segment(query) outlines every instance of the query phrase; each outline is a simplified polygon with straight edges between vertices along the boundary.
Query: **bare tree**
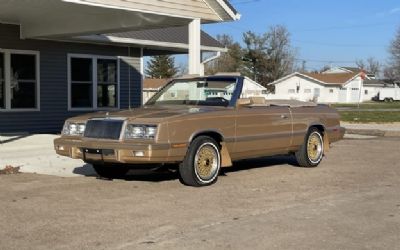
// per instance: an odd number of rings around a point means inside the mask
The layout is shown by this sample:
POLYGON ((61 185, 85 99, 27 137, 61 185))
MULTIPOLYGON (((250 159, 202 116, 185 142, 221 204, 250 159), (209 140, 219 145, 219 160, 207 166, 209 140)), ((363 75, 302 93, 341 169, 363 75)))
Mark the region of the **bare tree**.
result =
POLYGON ((369 57, 366 61, 366 63, 364 60, 360 59, 356 61, 356 65, 357 65, 359 69, 364 70, 371 74, 378 75, 380 75, 379 74, 381 70, 381 64, 378 60, 373 57, 369 57))
POLYGON ((355 60, 357 61, 355 62, 358 68, 362 70, 366 70, 366 65, 364 60, 360 59, 357 59, 359 60, 355 60))
POLYGON ((221 55, 221 57, 216 60, 210 62, 205 65, 205 73, 209 75, 214 74, 218 72, 240 72, 243 64, 242 58, 243 54, 242 48, 239 43, 235 42, 231 36, 224 34, 217 36, 217 40, 228 49, 228 52, 221 55))
POLYGON ((399 81, 400 79, 400 28, 399 28, 396 34, 394 39, 391 44, 389 48, 390 58, 389 64, 387 66, 385 70, 385 74, 386 76, 390 76, 391 79, 399 81))
POLYGON ((256 79, 260 83, 265 86, 270 83, 292 72, 293 72, 295 59, 295 50, 292 48, 290 40, 290 34, 285 26, 278 25, 270 28, 269 31, 261 35, 256 34, 252 32, 246 32, 243 36, 246 47, 245 50, 245 57, 247 68, 247 74, 251 77, 256 79))

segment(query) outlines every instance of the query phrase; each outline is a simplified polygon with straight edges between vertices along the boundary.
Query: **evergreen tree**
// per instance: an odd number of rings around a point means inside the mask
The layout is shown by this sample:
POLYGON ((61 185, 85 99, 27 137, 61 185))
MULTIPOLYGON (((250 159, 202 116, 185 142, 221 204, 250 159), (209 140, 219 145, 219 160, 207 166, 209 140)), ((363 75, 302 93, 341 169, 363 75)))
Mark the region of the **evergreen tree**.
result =
POLYGON ((147 64, 147 68, 145 72, 147 76, 147 77, 154 78, 170 78, 174 77, 178 72, 178 68, 175 65, 175 61, 173 57, 169 55, 162 55, 158 56, 153 56, 147 64))

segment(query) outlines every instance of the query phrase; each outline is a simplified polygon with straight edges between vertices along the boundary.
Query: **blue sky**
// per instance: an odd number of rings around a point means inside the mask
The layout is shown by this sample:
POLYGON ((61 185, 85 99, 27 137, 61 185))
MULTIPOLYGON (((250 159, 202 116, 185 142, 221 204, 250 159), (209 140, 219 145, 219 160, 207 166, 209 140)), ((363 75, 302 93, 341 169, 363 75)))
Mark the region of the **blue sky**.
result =
POLYGON ((215 35, 225 33, 233 36, 235 40, 242 42, 242 33, 248 30, 263 34, 272 25, 281 24, 285 25, 291 34, 292 44, 298 51, 297 58, 307 60, 307 69, 318 69, 325 65, 331 64, 335 66, 353 66, 356 59, 365 59, 372 56, 384 63, 388 60, 387 49, 397 30, 400 26, 400 0, 337 0, 333 1, 315 0, 231 0, 231 2, 242 15, 241 21, 219 24, 203 25, 202 28, 211 35, 215 35))

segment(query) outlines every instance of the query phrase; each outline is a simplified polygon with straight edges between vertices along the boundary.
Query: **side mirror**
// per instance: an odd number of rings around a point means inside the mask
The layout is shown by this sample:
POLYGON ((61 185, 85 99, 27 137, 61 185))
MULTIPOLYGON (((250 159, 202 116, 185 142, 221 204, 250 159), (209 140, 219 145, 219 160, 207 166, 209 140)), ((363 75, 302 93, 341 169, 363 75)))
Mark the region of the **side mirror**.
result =
POLYGON ((236 105, 237 108, 241 107, 248 106, 251 104, 251 100, 247 98, 241 98, 237 100, 236 105))

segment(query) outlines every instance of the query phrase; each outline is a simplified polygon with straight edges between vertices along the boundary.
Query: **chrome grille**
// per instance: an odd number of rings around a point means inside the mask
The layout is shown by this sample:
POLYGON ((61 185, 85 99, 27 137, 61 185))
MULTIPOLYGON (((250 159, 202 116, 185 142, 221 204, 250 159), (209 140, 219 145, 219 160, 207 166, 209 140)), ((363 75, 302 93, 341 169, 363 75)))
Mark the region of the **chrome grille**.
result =
POLYGON ((84 132, 84 137, 89 138, 104 139, 119 140, 124 121, 122 120, 104 119, 100 119, 102 120, 89 120, 86 125, 85 134, 84 132))

